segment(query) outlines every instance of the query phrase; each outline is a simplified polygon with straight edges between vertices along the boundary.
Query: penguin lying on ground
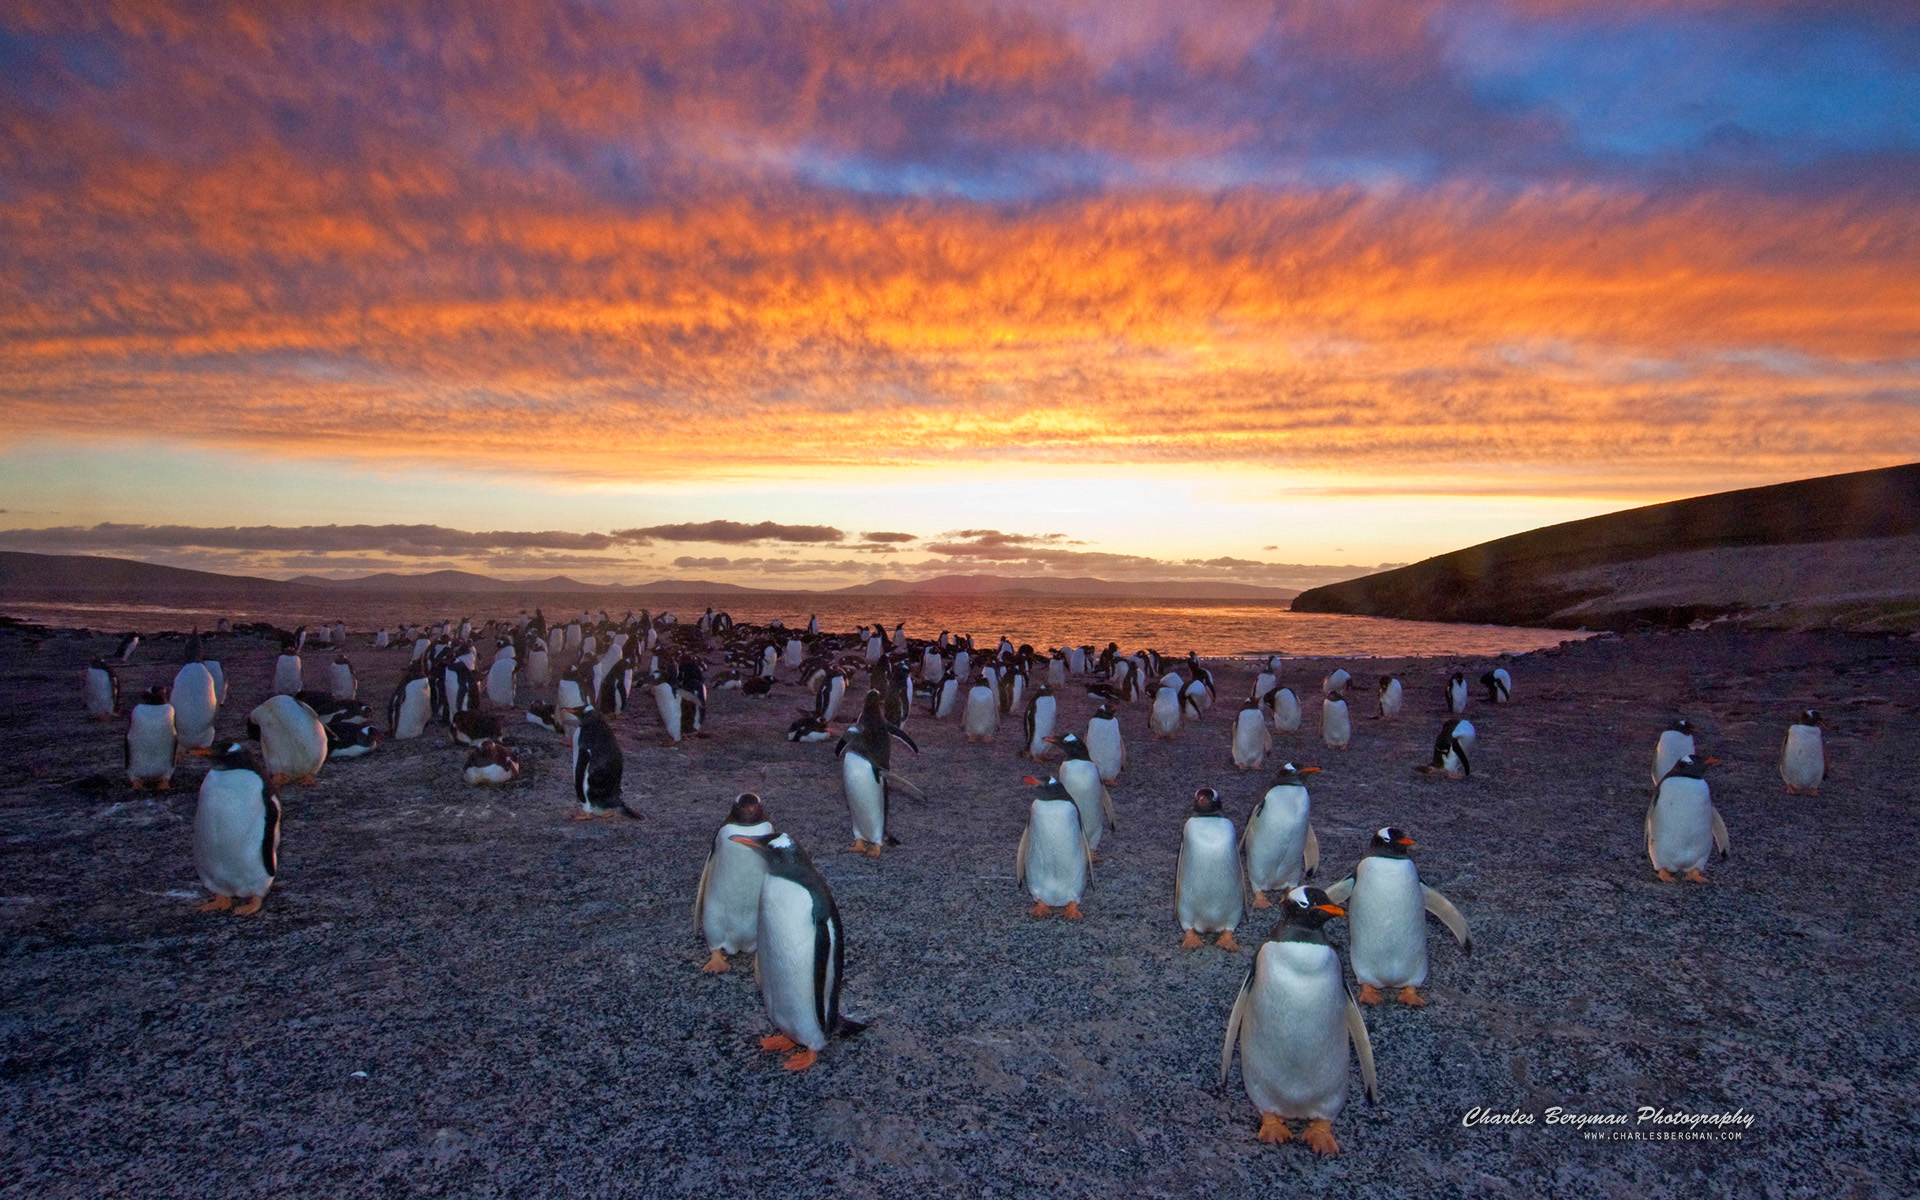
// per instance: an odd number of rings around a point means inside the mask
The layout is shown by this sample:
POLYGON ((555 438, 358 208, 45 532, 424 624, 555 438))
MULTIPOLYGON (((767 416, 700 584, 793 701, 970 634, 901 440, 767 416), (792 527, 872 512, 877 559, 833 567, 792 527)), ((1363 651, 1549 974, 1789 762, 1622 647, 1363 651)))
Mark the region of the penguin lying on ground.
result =
POLYGON ((520 761, 512 749, 495 740, 483 740, 470 754, 463 768, 463 778, 467 784, 475 786, 503 785, 519 779, 521 768, 520 761))

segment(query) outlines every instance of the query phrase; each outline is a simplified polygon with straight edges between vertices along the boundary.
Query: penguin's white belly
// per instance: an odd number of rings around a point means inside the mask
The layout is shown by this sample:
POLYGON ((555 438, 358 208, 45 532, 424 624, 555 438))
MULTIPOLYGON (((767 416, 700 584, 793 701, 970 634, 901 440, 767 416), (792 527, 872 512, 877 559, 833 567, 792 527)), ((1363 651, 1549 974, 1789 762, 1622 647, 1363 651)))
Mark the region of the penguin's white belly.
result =
POLYGON ((1358 981, 1380 987, 1421 986, 1428 973, 1424 899, 1415 865, 1407 859, 1390 859, 1376 856, 1363 859, 1356 869, 1356 880, 1348 906, 1352 968, 1358 981))
POLYGON ((430 716, 430 698, 429 681, 423 678, 409 681, 405 688, 392 735, 396 739, 410 739, 422 736, 430 716))
POLYGON ((969 689, 964 716, 964 732, 969 737, 991 736, 996 732, 998 720, 998 703, 993 689, 983 685, 969 689))
POLYGON ((1467 688, 1464 682, 1449 684, 1448 698, 1450 712, 1456 714, 1464 713, 1467 702, 1467 688))
POLYGON ((923 656, 921 673, 923 681, 932 684, 938 683, 944 675, 944 662, 936 652, 929 650, 923 656))
POLYGON ((1350 673, 1342 668, 1330 673, 1323 681, 1323 692, 1344 691, 1351 682, 1352 677, 1350 673))
POLYGON ((674 689, 665 683, 660 683, 651 688, 658 713, 670 741, 676 742, 680 740, 682 732, 682 714, 674 689))
POLYGON ((1056 725, 1056 701, 1050 697, 1041 697, 1034 704, 1034 726, 1028 749, 1030 756, 1037 757, 1047 749, 1047 739, 1055 735, 1056 725))
POLYGON ((1111 783, 1118 779, 1124 764, 1124 744, 1118 720, 1096 720, 1090 721, 1086 740, 1090 757, 1097 768, 1103 782, 1111 783))
POLYGON ((194 826, 194 852, 196 868, 203 885, 216 895, 239 898, 265 895, 271 882, 263 856, 266 813, 257 776, 249 771, 209 771, 200 791, 194 826))
POLYGON ((1380 695, 1380 710, 1383 716, 1391 717, 1399 714, 1402 710, 1403 698, 1403 688, 1399 680, 1392 680, 1380 695))
POLYGON ((1058 770, 1058 777, 1062 785, 1072 798, 1078 811, 1083 834, 1090 849, 1097 850, 1104 832, 1105 814, 1102 799, 1105 789, 1097 767, 1091 761, 1074 759, 1063 762, 1058 770))
POLYGON ((1198 713, 1204 713, 1212 704, 1212 694, 1201 681, 1196 680, 1186 686, 1183 693, 1189 706, 1198 713))
POLYGON ((511 706, 515 700, 515 661, 510 658, 499 658, 493 663, 489 671, 487 681, 488 698, 491 703, 501 706, 511 706))
POLYGON ((309 708, 289 696, 277 696, 257 707, 249 718, 260 727, 262 756, 269 776, 290 779, 305 779, 318 773, 327 758, 327 740, 324 726, 309 708))
POLYGON ((210 676, 214 684, 216 706, 224 706, 228 701, 228 683, 219 660, 203 660, 203 664, 210 676))
POLYGON ((797 639, 789 639, 785 646, 784 657, 786 666, 790 669, 798 669, 804 657, 804 643, 797 639))
POLYGON ((1326 744, 1333 748, 1342 748, 1349 745, 1351 737, 1351 727, 1349 710, 1344 701, 1323 701, 1323 737, 1326 744))
POLYGON ((884 653, 884 644, 878 636, 871 636, 866 643, 865 652, 865 658, 870 663, 877 661, 884 653))
POLYGON ((1252 694, 1255 699, 1262 698, 1276 686, 1278 682, 1277 678, 1271 671, 1262 671, 1257 675, 1252 694))
POLYGON ((1817 788, 1821 785, 1824 775, 1824 759, 1822 733, 1818 726, 1794 725, 1789 728, 1781 759, 1781 774, 1787 786, 1799 789, 1817 788))
POLYGON ((175 716, 176 733, 181 746, 191 749, 204 749, 211 746, 214 735, 214 720, 218 705, 214 680, 201 663, 187 663, 176 674, 170 694, 175 716))
POLYGON ((1712 852, 1712 807, 1708 785, 1702 780, 1675 776, 1663 782, 1652 810, 1649 843, 1650 857, 1656 869, 1670 871, 1698 870, 1706 865, 1712 852))
POLYGON ((773 832, 770 821, 751 825, 725 824, 716 836, 713 860, 707 882, 702 917, 702 932, 710 948, 730 954, 754 952, 756 948, 760 894, 766 877, 764 859, 756 851, 729 840, 732 835, 756 836, 773 832))
POLYGON ((464 768, 464 779, 470 785, 502 785, 512 781, 514 777, 509 768, 497 763, 491 763, 485 766, 464 768))
POLYGON ((768 875, 761 890, 757 922, 757 973, 767 1013, 773 1024, 795 1042, 816 1052, 827 1044, 826 1032, 821 1025, 821 996, 830 995, 833 984, 831 960, 816 994, 815 965, 817 936, 811 895, 805 888, 789 880, 768 875))
POLYGON ((1296 785, 1280 785, 1269 790, 1259 811, 1249 819, 1245 834, 1246 857, 1249 880, 1256 891, 1264 892, 1283 891, 1299 885, 1304 879, 1304 853, 1310 808, 1307 789, 1296 785))
POLYGON ((577 709, 583 707, 585 702, 577 682, 569 677, 561 680, 558 686, 556 698, 556 707, 560 709, 577 709))
POLYGON ((1670 730, 1662 732, 1656 746, 1652 775, 1653 782, 1657 785, 1681 758, 1691 756, 1695 751, 1695 740, 1691 735, 1670 730))
POLYGON ((1054 659, 1049 662, 1048 675, 1049 685, 1057 689, 1062 688, 1067 684, 1067 672, 1065 659, 1054 659))
POLYGON ((1150 714, 1150 726, 1155 733, 1164 736, 1170 736, 1178 731, 1181 719, 1179 692, 1175 687, 1162 687, 1156 691, 1150 714))
POLYGON ((1257 708, 1240 711, 1236 719, 1232 744, 1232 760, 1237 767, 1250 768, 1259 766, 1271 749, 1271 737, 1257 708))
POLYGON ((943 719, 951 715, 956 705, 958 693, 957 684, 943 684, 940 693, 934 714, 936 719, 943 719))
POLYGON ((1036 800, 1031 804, 1026 871, 1028 892, 1040 903, 1058 907, 1077 902, 1084 890, 1087 879, 1087 863, 1082 844, 1082 829, 1077 807, 1056 801, 1036 800))
POLYGON ((526 675, 528 683, 534 686, 546 686, 551 680, 551 662, 549 650, 535 648, 529 652, 526 668, 526 675))
POLYGON ((176 734, 173 711, 169 705, 151 705, 141 704, 132 710, 127 738, 129 753, 128 776, 131 781, 170 780, 174 767, 176 734))
POLYGON ((1243 914, 1243 892, 1241 871, 1232 821, 1221 817, 1192 817, 1186 822, 1179 859, 1179 893, 1176 899, 1177 916, 1182 929, 1203 932, 1222 932, 1236 928, 1243 914))
POLYGON ((351 700, 357 697, 357 684, 350 665, 335 663, 330 666, 330 694, 333 699, 342 700, 351 700))
POLYGON ((88 713, 93 716, 109 716, 115 711, 111 678, 105 671, 88 670, 85 683, 85 695, 88 713))
POLYGON ((839 707, 846 693, 846 682, 844 677, 836 677, 830 683, 829 698, 822 719, 830 722, 835 719, 839 707))
POLYGON ((885 833, 886 800, 883 783, 875 778, 873 764, 857 751, 848 748, 843 755, 843 785, 847 797, 853 831, 856 838, 875 844, 881 843, 885 833))
POLYGON ((1272 706, 1274 727, 1279 731, 1290 732, 1298 730, 1302 720, 1302 712, 1296 695, 1289 689, 1284 689, 1276 696, 1272 706))
POLYGON ((1299 942, 1269 942, 1261 947, 1240 1035, 1241 1070, 1247 1095, 1259 1111, 1291 1119, 1334 1119, 1344 1108, 1348 1087, 1349 1038, 1345 1022, 1346 997, 1337 956, 1330 946, 1299 942))
POLYGON ((293 695, 302 689, 302 660, 296 655, 281 655, 276 662, 273 684, 274 692, 284 695, 293 695))

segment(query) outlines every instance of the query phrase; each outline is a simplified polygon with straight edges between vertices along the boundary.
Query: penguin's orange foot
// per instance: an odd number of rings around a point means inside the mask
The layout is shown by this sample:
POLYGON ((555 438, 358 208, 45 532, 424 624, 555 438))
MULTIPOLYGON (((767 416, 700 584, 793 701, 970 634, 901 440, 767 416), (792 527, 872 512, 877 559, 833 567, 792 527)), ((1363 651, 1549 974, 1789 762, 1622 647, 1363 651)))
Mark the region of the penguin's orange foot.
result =
POLYGON ((1376 1005, 1382 1002, 1383 997, 1380 992, 1374 985, 1364 983, 1357 998, 1360 1003, 1368 1005, 1376 1005))
POLYGON ((797 1053, 787 1058, 782 1064, 783 1069, 792 1072, 804 1071, 811 1067, 817 1061, 817 1052, 811 1049, 803 1049, 797 1053))
POLYGON ((213 899, 197 907, 196 912, 204 912, 225 911, 233 907, 233 898, 224 896, 215 896, 213 899))
POLYGON ((316 782, 317 776, 309 774, 298 778, 295 782, 300 786, 310 786, 316 782))
POLYGON ((245 903, 233 909, 234 915, 239 916, 247 916, 256 914, 261 910, 265 896, 254 896, 245 903))
POLYGON ((1051 907, 1044 902, 1036 901, 1032 907, 1028 910, 1028 915, 1038 918, 1045 918, 1050 916, 1052 912, 1051 907))
POLYGON ((709 958, 701 968, 702 973, 711 974, 723 973, 730 970, 730 965, 724 953, 717 949, 713 949, 709 958))
POLYGON ((1792 785, 1787 785, 1786 789, 1787 795, 1799 795, 1799 789, 1792 785))
POLYGON ((1805 790, 1807 795, 1816 797, 1820 794, 1818 787, 1812 787, 1805 790))
POLYGON ((1233 932, 1229 930, 1221 933, 1216 942, 1217 946, 1229 952, 1236 952, 1241 948, 1234 938, 1233 932))
POLYGON ((1666 883, 1672 883, 1676 881, 1674 876, 1669 871, 1662 869, 1657 869, 1657 876, 1660 881, 1666 883))
POLYGON ((571 819, 575 821, 585 821, 594 819, 597 814, 590 811, 583 810, 572 815, 571 819))
POLYGON ((1266 909, 1271 907, 1271 902, 1267 897, 1264 892, 1256 891, 1253 896, 1252 907, 1256 909, 1266 909))
POLYGON ((211 747, 198 747, 188 749, 188 753, 194 756, 201 757, 212 757, 213 753, 211 747))
POLYGON ((1067 903, 1069 904, 1064 908, 1063 918, 1070 921, 1082 919, 1084 915, 1078 907, 1077 901, 1067 903))
POLYGON ((1190 929, 1185 934, 1180 944, 1182 949, 1191 950, 1197 949, 1203 944, 1202 940, 1196 932, 1190 929))
POLYGON ((1330 1121, 1323 1119, 1312 1121, 1300 1135, 1302 1141, 1317 1154, 1328 1157, 1339 1156, 1339 1146, 1331 1130, 1330 1121))
POLYGON ((880 842, 873 842, 865 852, 869 858, 879 858, 883 852, 883 844, 880 842))
POLYGON ((136 779, 129 779, 131 790, 138 792, 146 790, 146 784, 144 780, 136 779))
POLYGON ((868 852, 868 843, 862 838, 857 837, 852 845, 844 852, 864 854, 868 852))
POLYGON ((1704 884, 1709 882, 1708 878, 1697 868, 1686 871, 1683 876, 1685 880, 1695 883, 1704 884))
POLYGON ((156 790, 163 791, 167 791, 171 790, 171 786, 170 779, 161 779, 155 784, 156 790))
POLYGON ((270 786, 277 788, 284 785, 289 781, 289 777, 280 773, 275 773, 270 776, 269 781, 270 786))
POLYGON ((783 1034, 774 1034, 762 1038, 759 1044, 762 1051, 777 1052, 783 1052, 796 1049, 798 1044, 783 1034))
POLYGON ((1425 1007, 1427 1002, 1419 994, 1415 986, 1404 986, 1397 995, 1398 1001, 1403 1005, 1411 1007, 1425 1007))
POLYGON ((1095 851, 1090 850, 1088 854, 1088 859, 1089 863, 1097 864, 1103 861, 1102 856, 1095 851))
POLYGON ((1293 1136, 1284 1121, 1276 1114, 1264 1112, 1261 1115, 1261 1124, 1257 1135, 1260 1142, 1271 1144, 1282 1144, 1291 1140, 1293 1136))

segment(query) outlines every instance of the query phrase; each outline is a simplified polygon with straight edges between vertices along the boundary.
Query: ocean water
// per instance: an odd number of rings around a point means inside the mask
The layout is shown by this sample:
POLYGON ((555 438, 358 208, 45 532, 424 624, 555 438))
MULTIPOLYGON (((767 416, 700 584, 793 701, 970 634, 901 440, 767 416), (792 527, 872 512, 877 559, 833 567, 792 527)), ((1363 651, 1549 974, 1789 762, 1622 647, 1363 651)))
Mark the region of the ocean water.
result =
MULTIPOLYGON (((1001 636, 1039 647, 1117 642, 1124 651, 1152 647, 1165 654, 1199 653, 1204 656, 1484 656, 1541 649, 1580 635, 1561 630, 1419 622, 1290 612, 1283 603, 1235 601, 1164 601, 1083 597, 924 595, 891 597, 755 593, 714 596, 711 603, 741 621, 764 623, 778 618, 799 629, 816 613, 824 631, 845 631, 878 621, 889 629, 903 621, 909 635, 930 638, 942 631, 973 635, 977 645, 991 650, 1001 636)), ((236 623, 265 621, 284 627, 343 620, 352 632, 446 619, 510 619, 523 609, 541 608, 550 623, 604 610, 617 620, 630 611, 674 612, 682 621, 695 621, 708 605, 707 597, 603 593, 447 593, 316 591, 292 600, 277 596, 175 596, 148 602, 119 598, 0 600, 0 614, 46 625, 116 632, 210 629, 222 616, 236 623)))

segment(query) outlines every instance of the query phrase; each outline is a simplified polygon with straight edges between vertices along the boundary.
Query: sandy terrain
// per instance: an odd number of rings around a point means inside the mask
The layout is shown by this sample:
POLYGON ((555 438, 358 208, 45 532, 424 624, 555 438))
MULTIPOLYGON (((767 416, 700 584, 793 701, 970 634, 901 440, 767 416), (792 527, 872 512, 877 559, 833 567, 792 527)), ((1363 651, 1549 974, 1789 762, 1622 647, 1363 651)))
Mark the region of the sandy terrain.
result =
MULTIPOLYGON (((78 672, 114 639, 0 631, 0 847, 0 1196, 1095 1195, 1644 1196, 1906 1196, 1920 1179, 1920 937, 1913 866, 1920 642, 1816 635, 1709 633, 1601 639, 1511 660, 1516 703, 1470 708, 1481 737, 1470 782, 1418 777, 1439 720, 1446 662, 1351 663, 1363 682, 1391 667, 1410 683, 1405 717, 1358 722, 1350 753, 1320 745, 1317 704, 1277 753, 1324 766, 1313 793, 1328 882, 1346 872, 1373 828, 1391 821, 1414 832, 1423 875, 1462 908, 1477 940, 1467 958, 1432 924, 1431 1007, 1369 1012, 1382 1098, 1369 1109, 1355 1079, 1336 1161, 1255 1141, 1256 1118, 1238 1079, 1214 1081, 1223 1024, 1250 955, 1180 950, 1170 899, 1179 830, 1195 786, 1216 785, 1239 822, 1265 783, 1227 767, 1230 700, 1170 744, 1148 739, 1143 707, 1125 715, 1130 767, 1114 794, 1120 817, 1078 925, 1030 920, 1010 875, 1026 802, 1015 722, 989 747, 964 745, 955 722, 909 721, 925 753, 897 762, 932 798, 895 807, 902 846, 877 861, 836 852, 850 839, 831 745, 792 745, 779 738, 800 693, 782 686, 771 703, 716 692, 710 738, 667 749, 647 711, 619 722, 638 821, 573 823, 560 739, 516 725, 528 770, 519 785, 489 793, 457 782, 465 752, 434 736, 328 766, 314 786, 287 788, 281 879, 258 918, 199 915, 189 839, 198 765, 160 800, 129 795, 121 775, 120 726, 85 721, 78 672), (768 1029, 748 969, 708 978, 687 912, 708 839, 734 794, 749 787, 813 854, 835 889, 850 941, 846 1010, 874 1026, 796 1077, 754 1047, 768 1029), (1640 837, 1655 732, 1681 712, 1697 722, 1735 850, 1706 887, 1657 884, 1640 837), (1741 1141, 1600 1141, 1539 1123, 1554 1104, 1592 1115, 1649 1106, 1754 1116, 1741 1141), (1834 776, 1818 800, 1786 796, 1773 765, 1786 719, 1809 704, 1828 712, 1834 776), (1536 1114, 1531 1128, 1463 1128, 1474 1106, 1536 1114)), ((270 679, 272 649, 262 638, 215 642, 234 687, 221 732, 235 735, 270 679)), ((172 677, 180 643, 150 639, 123 673, 123 696, 172 677)), ((355 648, 365 695, 381 710, 406 654, 355 648)), ((1309 696, 1332 661, 1300 661, 1287 680, 1309 696)), ((1249 670, 1222 666, 1223 692, 1242 694, 1249 670)), ((1092 704, 1073 694, 1065 727, 1081 728, 1092 704)))

